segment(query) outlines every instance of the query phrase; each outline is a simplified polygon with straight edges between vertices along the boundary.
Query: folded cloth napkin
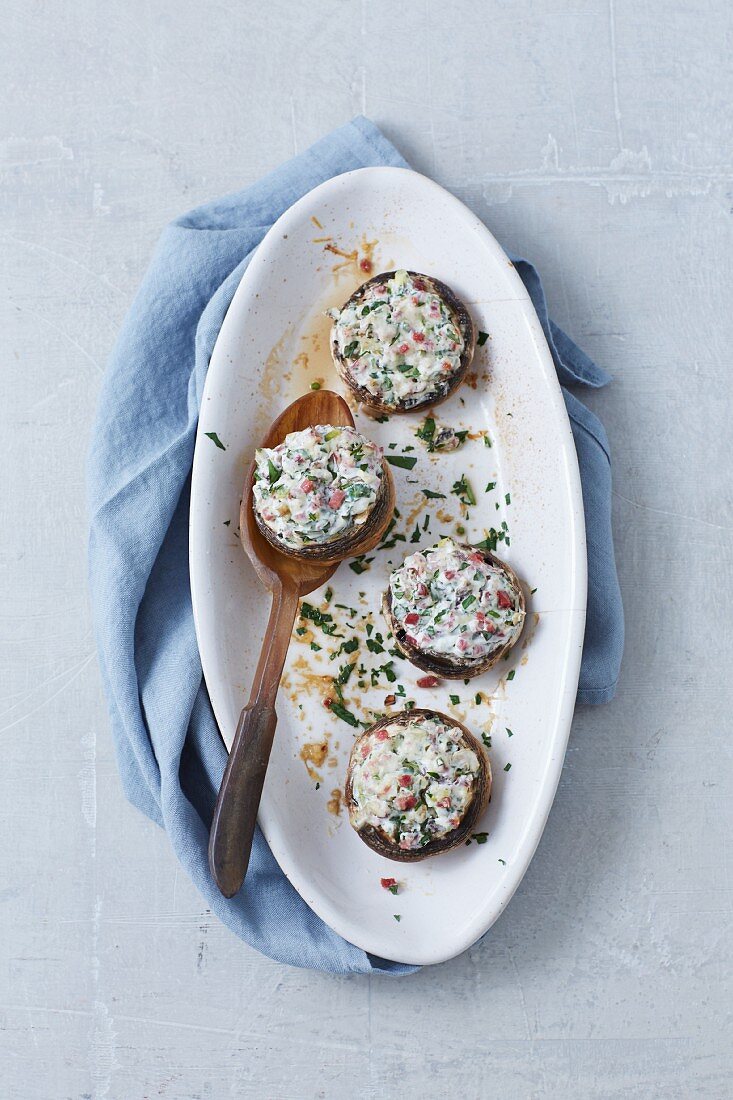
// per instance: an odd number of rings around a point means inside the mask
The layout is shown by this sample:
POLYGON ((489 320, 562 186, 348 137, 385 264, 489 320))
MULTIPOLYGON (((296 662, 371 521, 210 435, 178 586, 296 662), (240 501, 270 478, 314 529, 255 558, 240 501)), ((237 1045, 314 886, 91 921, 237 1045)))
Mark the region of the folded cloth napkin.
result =
MULTIPOLYGON (((293 202, 322 181, 349 170, 376 165, 407 166, 371 121, 358 117, 246 190, 209 203, 180 218, 165 230, 112 354, 104 380, 89 456, 90 578, 97 641, 119 767, 127 797, 168 832, 174 851, 213 911, 244 941, 277 961, 326 971, 407 973, 415 968, 375 958, 342 939, 317 917, 287 881, 258 829, 245 886, 235 899, 225 900, 211 881, 207 860, 208 829, 226 758, 203 681, 192 615, 188 567, 189 482, 200 399, 211 351, 234 292, 256 246, 273 223, 293 202)), ((611 540, 609 449, 601 423, 566 391, 583 481, 589 556, 589 611, 578 700, 601 703, 613 695, 622 650, 623 622, 611 540)), ((609 379, 549 320, 539 277, 528 261, 514 260, 537 309, 563 384, 604 385, 609 379)))

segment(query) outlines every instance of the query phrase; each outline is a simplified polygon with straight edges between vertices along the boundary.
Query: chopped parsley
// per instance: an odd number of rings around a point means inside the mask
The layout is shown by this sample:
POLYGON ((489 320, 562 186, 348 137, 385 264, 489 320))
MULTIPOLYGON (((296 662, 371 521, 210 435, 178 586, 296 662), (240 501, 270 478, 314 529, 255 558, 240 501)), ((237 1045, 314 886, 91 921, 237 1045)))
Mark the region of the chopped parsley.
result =
POLYGON ((464 473, 460 479, 453 484, 452 493, 458 496, 461 502, 466 505, 476 505, 476 500, 473 491, 464 473))
POLYGON ((369 564, 375 559, 371 558, 366 558, 362 555, 349 562, 349 566, 357 575, 361 574, 369 569, 369 564))
POLYGON ((413 469, 417 461, 416 456, 398 455, 386 455, 385 458, 393 466, 409 470, 413 469))
POLYGON ((353 727, 358 727, 359 723, 355 715, 339 702, 333 702, 329 708, 332 713, 353 727))
POLYGON ((226 449, 225 445, 221 441, 216 432, 207 432, 204 433, 206 437, 212 440, 218 449, 225 451, 226 449))
POLYGON ((427 417, 421 426, 415 432, 416 437, 429 444, 432 442, 435 434, 435 421, 433 417, 427 417))

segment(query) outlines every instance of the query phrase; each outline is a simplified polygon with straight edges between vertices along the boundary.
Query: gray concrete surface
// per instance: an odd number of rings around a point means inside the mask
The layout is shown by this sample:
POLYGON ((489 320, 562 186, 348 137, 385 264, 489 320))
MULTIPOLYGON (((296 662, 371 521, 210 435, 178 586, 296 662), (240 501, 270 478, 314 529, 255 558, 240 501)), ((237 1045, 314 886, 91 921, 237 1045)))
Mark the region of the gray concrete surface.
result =
POLYGON ((724 0, 413 2, 212 3, 87 0, 55 5, 7 0, 3 21, 1 382, 3 463, 0 636, 2 764, 0 771, 0 1095, 4 1098, 337 1098, 714 1097, 731 1096, 730 881, 726 860, 731 816, 731 344, 731 8, 724 0), (93 648, 85 587, 83 458, 105 358, 163 223, 194 203, 245 184, 359 111, 372 116, 412 161, 471 205, 505 244, 533 258, 544 274, 553 314, 617 379, 592 401, 609 429, 615 460, 614 525, 629 632, 618 701, 577 714, 560 790, 540 849, 515 899, 486 942, 457 960, 404 981, 332 977, 286 969, 256 955, 210 917, 157 829, 125 804, 117 777, 93 648))

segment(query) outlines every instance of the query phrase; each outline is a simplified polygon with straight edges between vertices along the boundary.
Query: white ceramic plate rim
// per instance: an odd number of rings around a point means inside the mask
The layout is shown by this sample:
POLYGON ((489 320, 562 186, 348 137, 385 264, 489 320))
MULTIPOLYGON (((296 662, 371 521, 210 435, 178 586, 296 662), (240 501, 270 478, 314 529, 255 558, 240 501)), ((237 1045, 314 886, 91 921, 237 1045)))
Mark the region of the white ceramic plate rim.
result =
MULTIPOLYGON (((435 194, 436 201, 453 206, 452 214, 462 219, 496 263, 507 265, 506 275, 524 315, 553 404, 552 412, 560 438, 570 500, 572 561, 570 565, 572 596, 569 611, 574 612, 568 630, 562 682, 557 688, 558 707, 552 724, 551 746, 539 794, 528 811, 527 824, 514 851, 511 869, 503 880, 496 905, 497 890, 486 910, 479 909, 451 944, 451 948, 421 949, 411 957, 402 956, 398 961, 424 965, 440 963, 463 952, 485 934, 504 909, 521 882, 542 836, 561 774, 577 692, 585 621, 587 570, 582 492, 576 453, 570 425, 552 357, 536 313, 522 281, 504 251, 483 223, 459 200, 430 179, 404 168, 364 168, 329 179, 301 198, 278 219, 258 247, 235 292, 214 347, 203 392, 192 475, 189 552, 193 614, 204 675, 220 732, 225 726, 216 681, 217 671, 210 665, 202 612, 207 586, 209 565, 201 532, 203 523, 208 523, 199 474, 200 445, 211 414, 205 402, 216 370, 218 354, 239 322, 237 305, 246 288, 276 253, 281 236, 290 232, 317 203, 346 191, 354 177, 392 176, 399 187, 406 173, 435 194)), ((332 929, 357 946, 373 953, 380 953, 363 929, 349 919, 322 893, 315 898, 292 853, 296 850, 261 810, 259 821, 267 840, 284 873, 305 900, 332 929)))

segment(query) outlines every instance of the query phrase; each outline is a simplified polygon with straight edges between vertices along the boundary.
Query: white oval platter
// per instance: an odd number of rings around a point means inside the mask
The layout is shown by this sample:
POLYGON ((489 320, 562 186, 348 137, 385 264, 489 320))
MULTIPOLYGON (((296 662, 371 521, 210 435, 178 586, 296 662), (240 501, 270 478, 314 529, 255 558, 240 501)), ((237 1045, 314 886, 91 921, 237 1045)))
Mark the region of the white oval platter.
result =
POLYGON ((424 418, 416 413, 377 423, 357 413, 357 426, 383 446, 387 455, 417 459, 412 469, 394 467, 400 517, 394 531, 406 539, 374 555, 362 573, 343 563, 332 580, 329 604, 322 589, 307 599, 335 622, 335 638, 307 620, 298 620, 278 701, 279 722, 258 820, 284 873, 316 913, 347 940, 380 957, 415 964, 435 964, 461 953, 491 927, 516 890, 539 842, 559 780, 576 696, 585 619, 586 559, 581 487, 569 422, 546 340, 520 278, 497 242, 473 213, 434 182, 412 171, 375 167, 338 176, 294 203, 265 236, 238 286, 213 352, 204 391, 194 460, 190 517, 190 561, 193 608, 205 680, 223 740, 230 745, 259 651, 270 603, 236 538, 243 474, 268 423, 313 382, 344 392, 329 362, 327 306, 340 305, 369 274, 403 267, 433 275, 448 283, 467 305, 486 340, 477 351, 472 380, 435 412, 436 419, 472 435, 457 452, 429 454, 414 433, 424 418), (492 801, 477 830, 487 835, 453 852, 412 865, 390 862, 368 849, 351 829, 340 802, 349 750, 357 730, 323 706, 334 675, 351 660, 357 664, 343 690, 345 708, 361 723, 411 700, 459 717, 487 742, 494 778, 492 801), (378 607, 391 565, 463 527, 468 542, 498 531, 497 553, 509 561, 526 585, 529 611, 523 638, 505 663, 471 682, 445 681, 432 690, 416 686, 422 673, 395 657, 378 607), (464 474, 478 503, 465 508, 451 489, 464 474), (332 651, 357 636, 359 650, 330 659, 332 651), (399 880, 397 897, 379 885, 382 876, 399 880), (445 496, 427 498, 422 488, 445 496))

